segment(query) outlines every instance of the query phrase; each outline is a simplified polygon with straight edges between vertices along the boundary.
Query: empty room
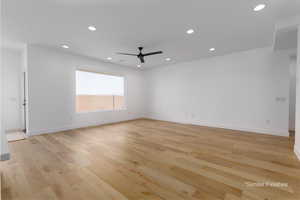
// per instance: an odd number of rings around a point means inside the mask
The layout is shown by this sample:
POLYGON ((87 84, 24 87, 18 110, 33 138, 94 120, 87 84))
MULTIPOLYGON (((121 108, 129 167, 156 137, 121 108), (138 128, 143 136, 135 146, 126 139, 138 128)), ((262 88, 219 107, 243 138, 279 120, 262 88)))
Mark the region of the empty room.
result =
POLYGON ((18 0, 1 0, 0 104, 0 200, 300 200, 300 0, 188 0, 18 0))

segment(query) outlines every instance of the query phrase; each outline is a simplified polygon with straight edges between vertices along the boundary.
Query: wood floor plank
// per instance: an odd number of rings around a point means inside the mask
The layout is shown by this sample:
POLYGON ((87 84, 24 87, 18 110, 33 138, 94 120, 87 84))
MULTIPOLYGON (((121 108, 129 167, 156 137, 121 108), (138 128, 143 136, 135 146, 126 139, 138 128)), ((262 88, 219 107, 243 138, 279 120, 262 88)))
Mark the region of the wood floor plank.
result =
POLYGON ((293 139, 282 137, 229 130, 143 119, 127 122, 79 129, 31 137, 25 140, 9 143, 12 159, 1 163, 0 169, 2 174, 1 191, 3 200, 100 200, 197 200, 300 200, 300 163, 296 158, 293 152, 292 145, 293 139), (282 183, 281 187, 269 184, 282 183))

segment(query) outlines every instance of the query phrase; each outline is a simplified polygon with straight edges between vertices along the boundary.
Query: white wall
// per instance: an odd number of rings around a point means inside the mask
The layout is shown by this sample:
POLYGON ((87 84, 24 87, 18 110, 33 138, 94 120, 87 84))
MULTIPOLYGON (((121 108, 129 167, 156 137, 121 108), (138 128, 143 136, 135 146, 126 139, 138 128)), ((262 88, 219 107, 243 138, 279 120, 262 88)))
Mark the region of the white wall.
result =
POLYGON ((2 52, 2 48, 0 48, 0 160, 2 160, 2 156, 7 153, 8 153, 8 146, 6 136, 4 130, 4 125, 3 121, 4 117, 3 112, 3 78, 3 65, 2 52))
POLYGON ((69 54, 63 51, 29 45, 27 51, 28 66, 29 130, 30 134, 36 134, 49 132, 132 119, 146 116, 152 118, 164 120, 227 128, 288 136, 289 116, 289 56, 283 53, 273 53, 270 48, 257 49, 219 57, 215 57, 191 62, 156 68, 143 72, 133 69, 119 66, 79 56, 69 54), (124 75, 127 80, 127 111, 113 111, 79 114, 75 114, 75 71, 77 67, 89 70, 120 75, 124 75))
POLYGON ((134 68, 123 67, 87 58, 69 54, 59 50, 49 49, 41 47, 29 45, 27 49, 28 87, 28 97, 29 102, 28 107, 29 125, 28 130, 31 135, 34 134, 53 132, 60 130, 68 129, 86 126, 95 125, 139 118, 143 116, 143 102, 144 93, 143 78, 140 71, 134 68), (75 72, 76 68, 86 69, 93 71, 120 75, 124 75, 126 80, 126 96, 127 110, 123 111, 108 111, 89 113, 85 113, 79 114, 75 113, 75 72))
POLYGON ((295 143, 294 150, 299 159, 300 159, 300 84, 299 80, 300 74, 300 26, 299 24, 298 31, 298 45, 297 52, 298 50, 297 57, 297 72, 296 88, 296 120, 295 127, 296 125, 295 138, 295 143))
POLYGON ((4 129, 4 125, 3 121, 4 117, 3 113, 3 77, 4 79, 3 72, 3 65, 2 52, 2 48, 0 48, 0 160, 4 159, 4 155, 5 155, 9 152, 7 140, 4 129))
POLYGON ((22 53, 20 50, 8 49, 3 49, 3 62, 4 88, 3 86, 4 92, 4 124, 5 130, 10 130, 23 129, 22 118, 22 104, 21 100, 22 90, 21 85, 22 87, 22 53))
POLYGON ((295 117, 296 107, 295 109, 296 103, 296 69, 297 62, 296 57, 291 57, 290 60, 290 78, 289 101, 289 130, 295 131, 295 117))
MULTIPOLYGON (((5 155, 9 155, 9 151, 8 144, 5 132, 4 131, 4 125, 3 121, 4 117, 3 112, 3 74, 3 64, 2 47, 3 43, 2 38, 2 20, 0 20, 0 160, 9 158, 5 155)), ((0 1, 0 16, 2 16, 2 4, 0 1)))
POLYGON ((186 123, 190 123, 215 127, 220 127, 286 136, 288 136, 289 94, 289 58, 286 54, 279 53, 273 54, 271 48, 262 48, 219 57, 214 57, 206 59, 157 68, 144 73, 147 79, 146 87, 147 89, 146 101, 148 117, 156 119, 186 123))

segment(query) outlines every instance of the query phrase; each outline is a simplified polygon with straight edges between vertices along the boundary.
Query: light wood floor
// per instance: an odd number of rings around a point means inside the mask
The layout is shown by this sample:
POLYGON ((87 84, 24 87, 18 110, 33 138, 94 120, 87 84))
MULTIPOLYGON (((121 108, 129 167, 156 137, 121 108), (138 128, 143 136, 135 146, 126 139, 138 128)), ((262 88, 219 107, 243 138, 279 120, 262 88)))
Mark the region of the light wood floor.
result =
POLYGON ((31 137, 25 140, 9 143, 13 159, 1 163, 2 176, 2 200, 9 200, 106 200, 175 200, 179 199, 186 200, 198 199, 205 200, 300 200, 300 163, 296 158, 292 149, 292 142, 288 138, 203 127, 148 120, 137 120, 118 124, 89 128, 31 137), (252 183, 280 183, 288 187, 255 187, 252 183))

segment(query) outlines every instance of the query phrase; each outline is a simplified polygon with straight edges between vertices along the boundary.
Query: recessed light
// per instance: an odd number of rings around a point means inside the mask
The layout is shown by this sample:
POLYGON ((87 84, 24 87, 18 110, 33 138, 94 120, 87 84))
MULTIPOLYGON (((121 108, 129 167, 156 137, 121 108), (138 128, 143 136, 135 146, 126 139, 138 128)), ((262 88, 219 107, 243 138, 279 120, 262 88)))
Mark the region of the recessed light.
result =
POLYGON ((167 58, 164 60, 168 61, 171 61, 171 58, 167 58))
POLYGON ((65 44, 64 44, 60 46, 63 48, 66 49, 70 48, 69 47, 69 46, 65 44))
POLYGON ((210 48, 209 51, 211 51, 211 52, 215 51, 215 48, 210 48))
POLYGON ((138 68, 142 67, 140 66, 142 65, 137 65, 138 68))
POLYGON ((96 31, 96 27, 94 26, 90 26, 87 28, 91 31, 96 31))
POLYGON ((194 30, 192 29, 190 29, 185 32, 188 34, 193 34, 194 32, 194 30))
POLYGON ((107 60, 112 60, 112 57, 107 57, 107 60))
POLYGON ((253 10, 255 11, 259 11, 263 10, 266 6, 265 4, 260 4, 256 6, 255 6, 253 10))

